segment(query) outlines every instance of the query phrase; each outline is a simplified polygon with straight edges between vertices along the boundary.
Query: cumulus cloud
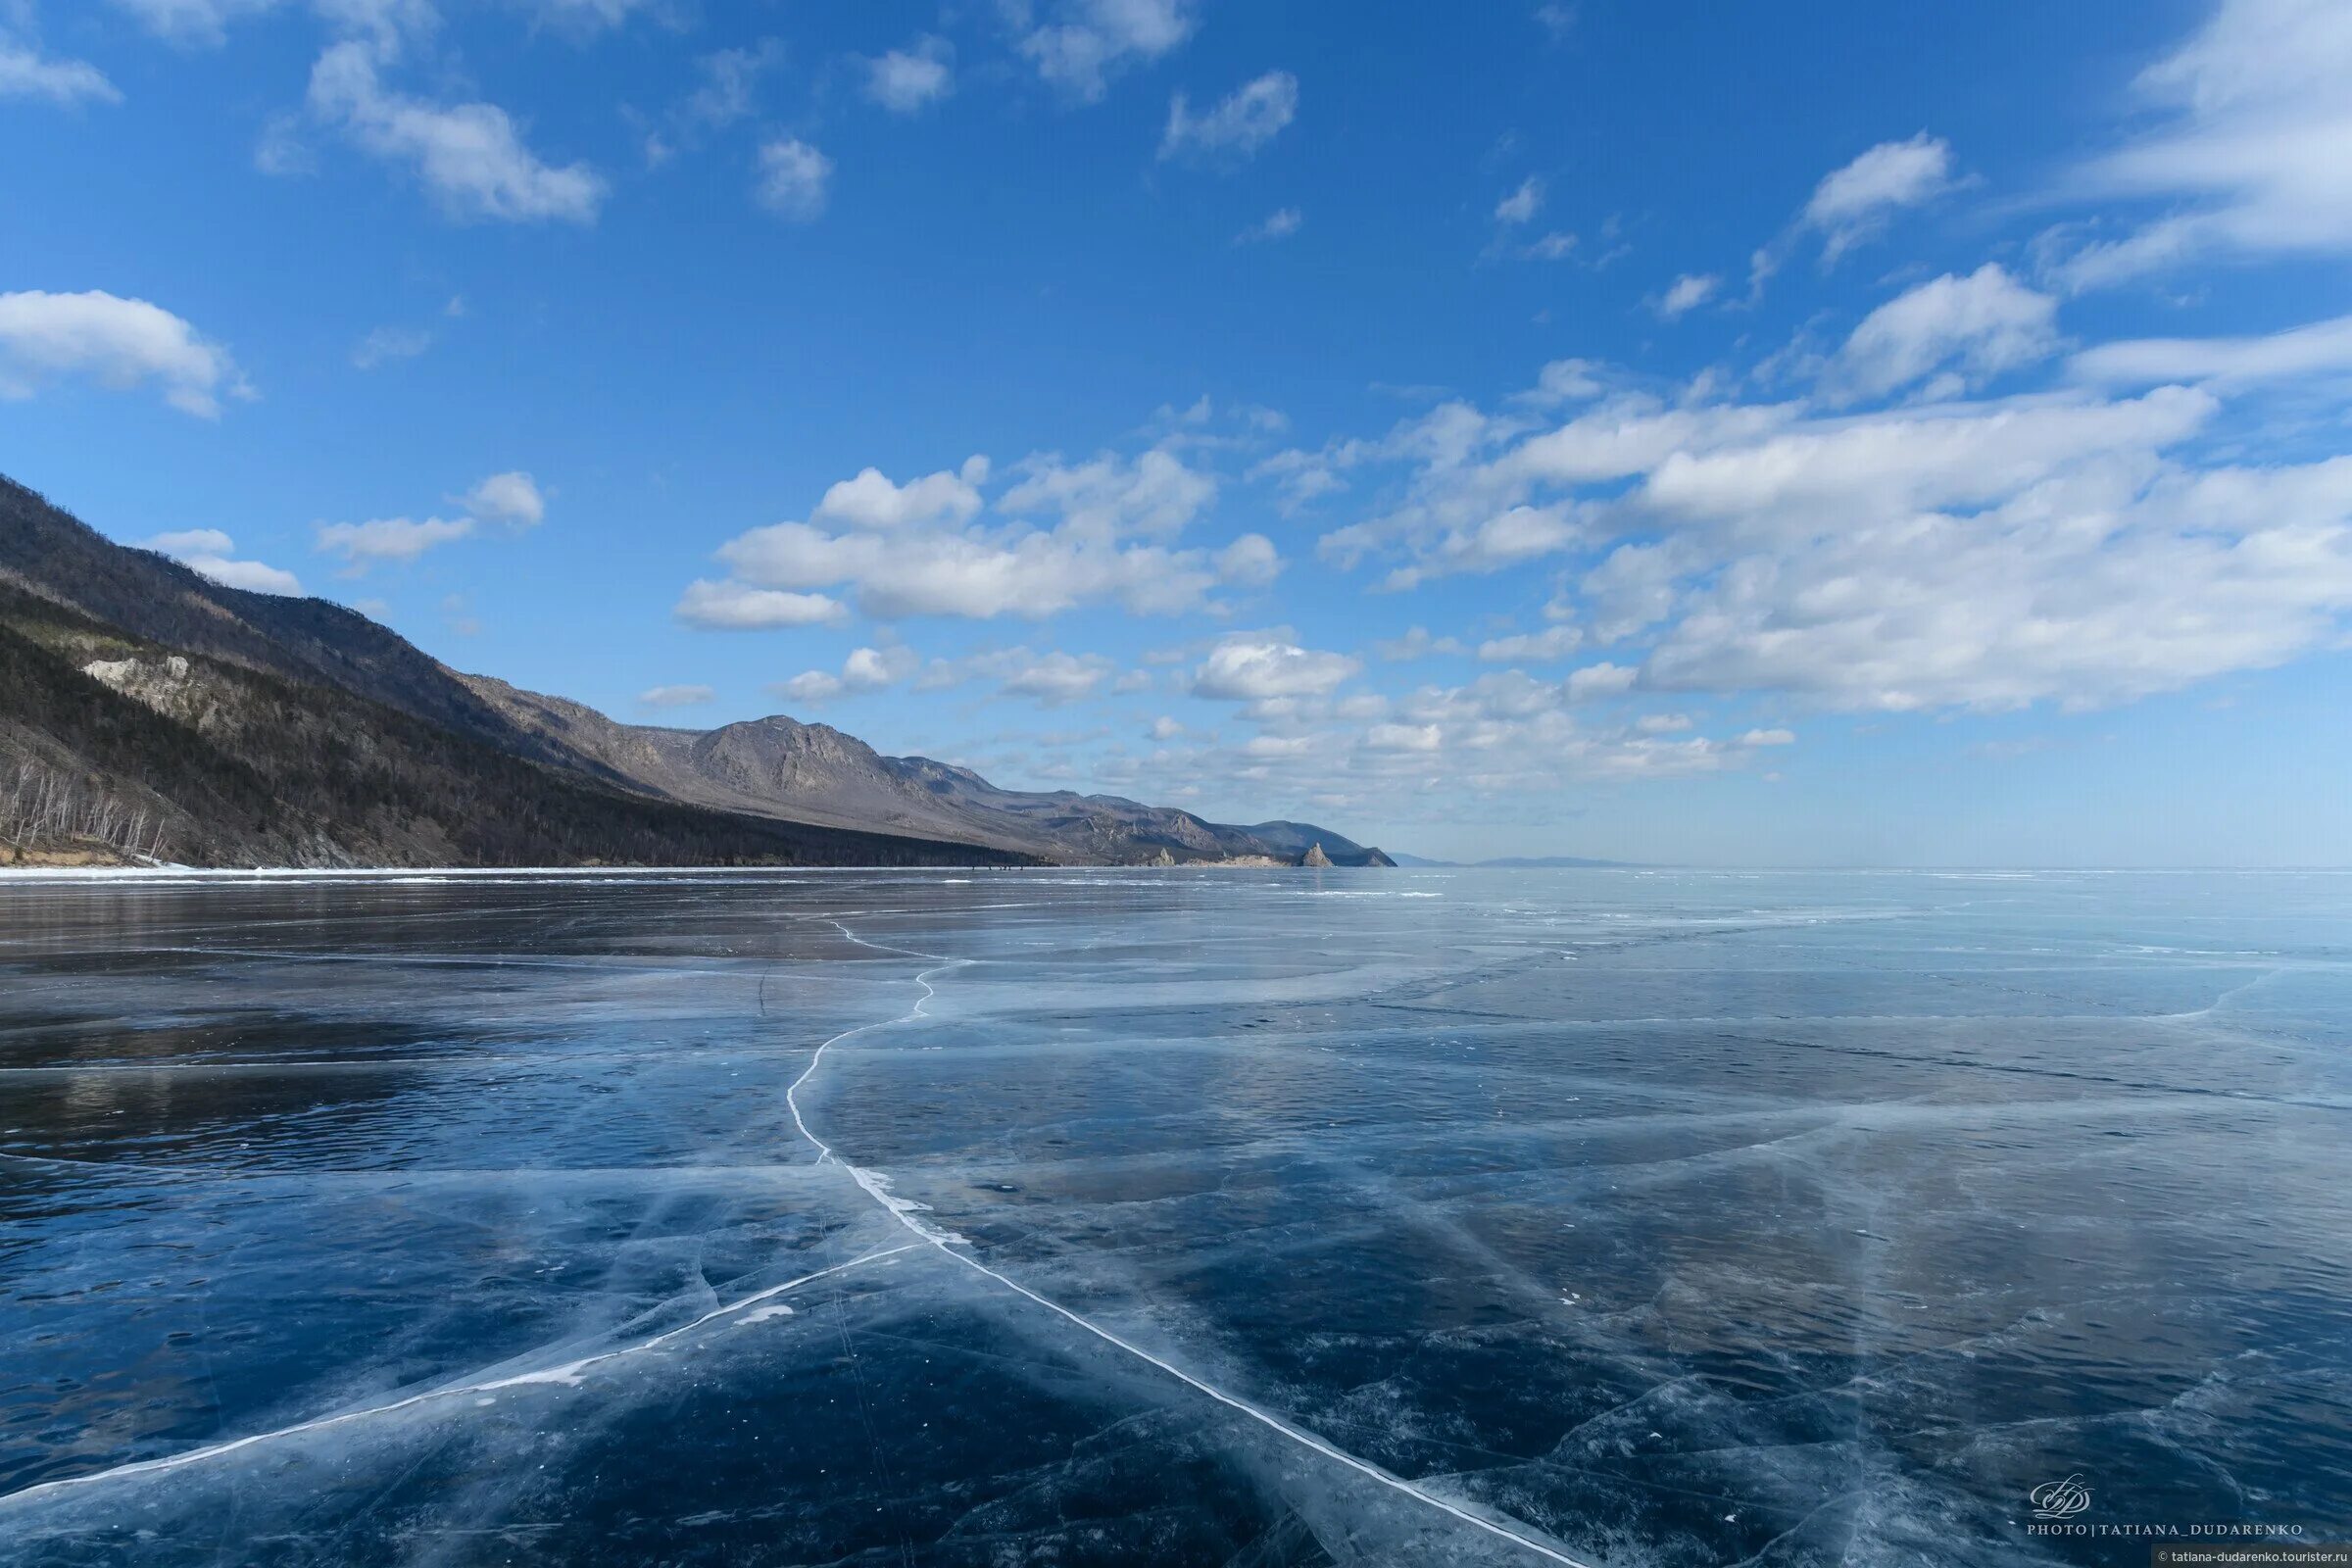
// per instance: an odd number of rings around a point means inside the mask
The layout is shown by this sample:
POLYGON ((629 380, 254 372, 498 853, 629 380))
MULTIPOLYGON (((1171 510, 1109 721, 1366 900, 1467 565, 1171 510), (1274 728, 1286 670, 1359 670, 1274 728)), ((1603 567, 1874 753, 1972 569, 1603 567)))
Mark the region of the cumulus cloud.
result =
POLYGON ((866 77, 864 90, 868 100, 893 113, 909 116, 953 92, 953 49, 944 38, 926 35, 907 50, 894 50, 864 62, 866 77))
POLYGON ((844 697, 882 690, 907 677, 920 662, 917 656, 909 649, 896 646, 885 649, 860 647, 848 654, 838 673, 813 669, 769 686, 768 691, 779 697, 802 704, 818 704, 844 697))
POLYGON ((1023 461, 990 513, 978 490, 991 471, 985 458, 901 485, 871 468, 829 489, 808 521, 779 522, 740 534, 717 551, 740 587, 763 590, 845 590, 863 612, 887 620, 911 615, 1046 617, 1088 603, 1114 602, 1137 613, 1171 613, 1202 607, 1219 582, 1253 583, 1280 565, 1267 543, 1245 537, 1219 553, 1170 544, 1215 496, 1215 480, 1162 445, 1129 459, 1106 453, 1078 463, 1046 454, 1023 461))
POLYGON ((999 499, 998 510, 1013 515, 1057 514, 1063 525, 1085 535, 1104 538, 1132 532, 1164 538, 1178 533, 1209 504, 1217 490, 1213 476, 1189 466, 1171 451, 1153 447, 1130 461, 1106 454, 1073 465, 1054 455, 1030 459, 1020 467, 1021 478, 999 499))
POLYGON ((1639 668, 1604 662, 1573 671, 1565 683, 1564 689, 1569 701, 1578 702, 1622 695, 1632 689, 1640 675, 1639 668))
POLYGON ((536 526, 545 518, 545 500, 531 474, 517 470, 489 474, 457 500, 473 518, 520 530, 536 526))
POLYGON ((1923 132, 1907 140, 1879 143, 1822 179, 1801 213, 1800 222, 1822 235, 1824 263, 1833 265, 1848 250, 1879 235, 1896 212, 1926 204, 1955 187, 1951 150, 1945 141, 1923 132))
POLYGON ((824 624, 842 619, 847 608, 827 595, 763 589, 740 582, 725 582, 698 579, 687 586, 672 612, 680 621, 701 629, 758 630, 824 624))
POLYGON ((309 112, 320 122, 338 128, 364 150, 384 161, 409 168, 449 215, 460 220, 593 222, 609 187, 584 162, 553 167, 528 150, 511 117, 497 105, 481 102, 444 105, 391 91, 380 82, 376 52, 353 39, 330 46, 314 66, 308 97, 309 112))
POLYGON ((897 486, 876 468, 866 467, 851 480, 837 482, 826 490, 815 513, 817 519, 865 528, 886 529, 943 523, 963 524, 980 511, 983 503, 977 485, 986 479, 990 466, 986 458, 974 456, 957 471, 942 470, 897 486))
POLYGON ((250 397, 251 389, 224 349, 202 338, 186 320, 144 300, 121 298, 99 290, 66 294, 33 290, 0 294, 0 398, 27 399, 48 382, 62 378, 86 379, 116 391, 153 382, 172 408, 209 419, 219 416, 221 396, 250 397))
POLYGON ((1833 378, 1843 397, 1879 397, 1940 371, 1925 390, 1930 397, 1952 397, 1998 374, 2044 360, 2057 350, 2056 300, 2018 283, 1999 265, 1988 263, 1967 276, 1945 275, 1919 285, 1873 311, 1847 339, 1833 369, 1833 378))
POLYGON ((1200 158, 1250 159, 1296 118, 1299 90, 1296 76, 1285 71, 1272 71, 1256 77, 1201 114, 1193 114, 1186 94, 1178 92, 1172 100, 1159 148, 1159 159, 1200 158))
MULTIPOLYGON (((1915 390, 1928 401, 1844 415, 1804 404, 1673 403, 1644 393, 1605 394, 1555 421, 1457 408, 1376 444, 1399 499, 1386 512, 1326 534, 1323 552, 1339 565, 1397 561, 1381 584, 1402 588, 1450 571, 1489 569, 1515 551, 1563 563, 1557 614, 1616 656, 1568 677, 1570 698, 1642 691, 1788 692, 1824 707, 1870 710, 2123 703, 2236 669, 2267 667, 2339 640, 2352 597, 2352 461, 2215 460, 2201 447, 2232 383, 2325 372, 2344 362, 2343 333, 2328 324, 2263 339, 2119 345, 2078 357, 2079 381, 2132 383, 2164 372, 2206 372, 2207 389, 2160 384, 2135 397, 2054 390, 1974 402, 1958 394, 1981 377, 2047 356, 2055 346, 2052 302, 1995 269, 1921 284, 1860 330, 1831 371, 1849 397, 1915 390)), ((1489 657, 1533 662, 1541 637, 1565 651, 1570 632, 1489 639, 1489 657)))
POLYGON ((1720 287, 1721 278, 1714 274, 1685 274, 1678 277, 1657 302, 1656 311, 1666 320, 1673 320, 1712 299, 1720 287))
POLYGON ((193 529, 163 533, 139 542, 139 547, 156 551, 225 586, 273 595, 299 597, 305 593, 295 573, 255 561, 236 559, 233 537, 219 529, 193 529))
POLYGON ((102 73, 86 62, 46 57, 27 46, 12 40, 0 30, 0 99, 24 99, 68 107, 89 102, 112 104, 122 102, 122 94, 102 73))
POLYGON ((1280 573, 1284 564, 1275 546, 1264 535, 1252 533, 1240 536, 1218 553, 1215 559, 1217 575, 1223 581, 1241 586, 1261 587, 1270 585, 1280 573))
POLYGON ((2126 235, 2108 240, 2067 231, 2055 235, 2053 276, 2071 289, 2094 288, 2214 257, 2342 256, 2352 252, 2352 100, 2341 84, 2352 75, 2352 14, 2334 0, 2222 0, 2207 23, 2174 53, 2147 69, 2134 83, 2138 98, 2156 117, 2152 128, 2080 170, 2076 184, 2085 192, 2164 203, 2165 211, 2126 235))
POLYGON ((319 551, 344 557, 347 574, 358 574, 376 564, 412 563, 436 546, 471 536, 476 526, 472 517, 412 519, 405 516, 361 521, 318 525, 316 544, 319 551))
POLYGON ((1018 8, 1023 21, 1016 46, 1044 81, 1080 101, 1098 102, 1105 95, 1110 79, 1131 66, 1162 58, 1187 40, 1196 25, 1193 0, 1059 0, 1052 20, 1032 24, 1027 4, 1018 8))
POLYGON ((1517 187, 1497 203, 1494 211, 1495 221, 1515 226, 1530 221, 1541 210, 1545 194, 1544 182, 1540 176, 1530 174, 1517 187))
POLYGON ((636 700, 640 707, 657 710, 670 710, 706 705, 714 700, 715 694, 711 686, 697 684, 657 685, 640 693, 636 700))
POLYGON ((1208 699, 1249 702, 1286 698, 1326 696, 1360 669, 1360 662, 1348 655, 1306 649, 1285 639, 1261 634, 1242 634, 1218 642, 1193 674, 1192 694, 1208 699))
POLYGON ((791 221, 811 221, 822 214, 827 203, 834 163, 814 146, 797 138, 783 137, 761 144, 756 156, 755 199, 766 210, 791 221))

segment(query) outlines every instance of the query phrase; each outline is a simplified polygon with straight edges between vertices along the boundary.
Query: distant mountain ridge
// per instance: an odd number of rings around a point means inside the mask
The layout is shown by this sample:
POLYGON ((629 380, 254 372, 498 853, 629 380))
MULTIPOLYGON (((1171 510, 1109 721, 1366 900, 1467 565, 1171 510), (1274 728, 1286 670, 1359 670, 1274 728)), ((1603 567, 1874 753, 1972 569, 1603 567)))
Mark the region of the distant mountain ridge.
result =
POLYGON ((1241 828, 1115 797, 1002 790, 968 769, 925 759, 885 757, 850 734, 779 715, 707 730, 622 724, 582 704, 450 669, 385 627, 339 606, 230 589, 156 553, 116 545, 22 485, 0 477, 0 864, 48 843, 102 858, 149 857, 204 863, 385 864, 757 863, 1391 864, 1387 857, 1324 828, 1285 821, 1241 828))
POLYGON ((1283 821, 1241 828, 1118 797, 1003 790, 969 769, 919 757, 891 757, 833 727, 775 715, 707 730, 622 724, 581 704, 522 690, 491 677, 457 677, 520 730, 651 792, 694 804, 807 822, 971 842, 1051 860, 1079 863, 1298 863, 1317 843, 1334 865, 1386 865, 1388 857, 1321 827, 1283 821))

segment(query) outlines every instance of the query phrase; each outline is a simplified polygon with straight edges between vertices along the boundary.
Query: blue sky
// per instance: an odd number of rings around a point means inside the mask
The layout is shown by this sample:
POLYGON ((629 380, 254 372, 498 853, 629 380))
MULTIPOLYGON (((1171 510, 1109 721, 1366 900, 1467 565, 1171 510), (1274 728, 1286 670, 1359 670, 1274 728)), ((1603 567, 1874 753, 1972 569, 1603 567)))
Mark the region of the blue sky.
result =
POLYGON ((359 605, 447 661, 644 721, 704 725, 782 710, 1024 786, 1114 791, 1242 821, 1288 814, 1422 855, 1542 853, 1755 863, 2242 863, 2352 861, 2343 619, 2352 598, 2352 10, 2321 0, 1906 9, 1640 3, 1425 8, 1087 0, 927 7, 603 0, 0 0, 0 466, 123 541, 154 541, 225 579, 359 605))

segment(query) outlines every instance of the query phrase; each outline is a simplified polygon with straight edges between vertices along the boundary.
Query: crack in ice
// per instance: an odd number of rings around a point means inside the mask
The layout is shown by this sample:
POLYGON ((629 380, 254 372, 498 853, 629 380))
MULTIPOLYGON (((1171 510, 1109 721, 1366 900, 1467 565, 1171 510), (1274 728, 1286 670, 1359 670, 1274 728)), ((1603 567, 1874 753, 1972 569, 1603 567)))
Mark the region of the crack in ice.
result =
MULTIPOLYGON (((867 1253, 755 1293, 647 1340, 613 1348, 551 1367, 424 1391, 390 1402, 346 1411, 173 1454, 40 1483, 0 1496, 0 1505, 109 1480, 166 1472, 278 1440, 305 1435, 442 1400, 533 1385, 555 1384, 576 1386, 585 1370, 600 1363, 656 1348, 710 1322, 754 1307, 819 1279, 915 1250, 917 1244, 910 1243, 867 1253)), ((765 1314, 755 1311, 743 1320, 747 1323, 765 1321, 765 1314)))
POLYGON ((971 1246, 967 1240, 914 1217, 925 1206, 892 1195, 887 1173, 853 1165, 808 1126, 797 1094, 818 1069, 830 1048, 856 1036, 919 1020, 937 992, 930 977, 976 963, 867 941, 837 920, 828 920, 849 942, 871 949, 935 962, 914 976, 923 993, 906 1011, 893 1018, 843 1031, 819 1044, 802 1074, 786 1090, 786 1102, 797 1130, 819 1153, 819 1163, 836 1163, 903 1227, 945 1256, 1013 1292, 1295 1444, 1472 1527, 1568 1568, 1593 1566, 1437 1495, 1184 1370, 956 1249, 971 1246))

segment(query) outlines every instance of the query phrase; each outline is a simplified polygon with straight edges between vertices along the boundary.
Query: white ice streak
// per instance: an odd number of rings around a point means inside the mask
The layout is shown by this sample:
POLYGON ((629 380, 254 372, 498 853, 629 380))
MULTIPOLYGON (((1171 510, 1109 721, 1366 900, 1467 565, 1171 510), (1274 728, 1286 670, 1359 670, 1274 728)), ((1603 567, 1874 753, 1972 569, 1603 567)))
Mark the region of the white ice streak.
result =
MULTIPOLYGON (((346 1411, 150 1460, 132 1462, 104 1470, 45 1482, 0 1496, 0 1506, 96 1483, 170 1471, 278 1440, 301 1436, 447 1399, 534 1385, 577 1386, 588 1367, 657 1348, 716 1319, 738 1313, 812 1282, 916 1249, 911 1243, 867 1253, 763 1290, 654 1337, 584 1356, 559 1365, 425 1391, 389 1402, 346 1411)), ((772 1306, 749 1314, 745 1322, 761 1322, 778 1313, 772 1306)))
POLYGON ((837 1163, 901 1225, 945 1255, 1299 1446, 1455 1519, 1567 1568, 1592 1567, 1511 1528, 1483 1517, 1382 1469, 1244 1399, 1215 1387, 978 1260, 971 1252, 956 1250, 971 1244, 913 1216, 920 1205, 891 1195, 888 1176, 850 1164, 808 1127, 796 1097, 832 1047, 858 1035, 919 1020, 936 992, 930 977, 974 963, 866 941, 838 921, 828 921, 848 940, 862 947, 934 961, 914 977, 923 993, 906 1011, 894 1018, 845 1031, 819 1044, 805 1070, 787 1089, 786 1102, 797 1129, 819 1152, 819 1163, 837 1163))

